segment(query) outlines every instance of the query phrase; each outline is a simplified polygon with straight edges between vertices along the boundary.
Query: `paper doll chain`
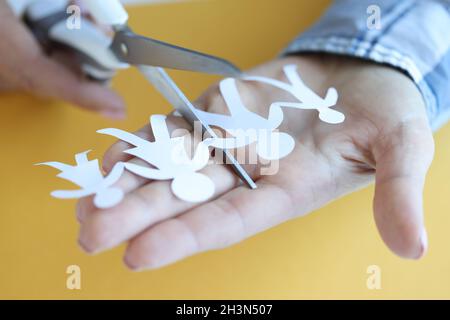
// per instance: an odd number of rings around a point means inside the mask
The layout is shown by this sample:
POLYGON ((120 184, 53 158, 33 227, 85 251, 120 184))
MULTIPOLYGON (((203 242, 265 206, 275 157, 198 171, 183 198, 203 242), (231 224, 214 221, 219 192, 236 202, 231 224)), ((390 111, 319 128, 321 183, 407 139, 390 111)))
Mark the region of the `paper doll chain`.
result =
POLYGON ((154 180, 172 180, 171 185, 172 192, 179 198, 185 201, 196 202, 205 201, 214 194, 214 183, 205 175, 198 172, 207 165, 210 155, 208 146, 226 149, 241 147, 256 142, 258 154, 264 158, 272 160, 280 159, 288 155, 295 148, 295 141, 289 134, 275 131, 284 120, 283 108, 291 108, 307 110, 318 110, 320 120, 332 124, 342 123, 345 117, 342 113, 330 108, 336 105, 338 98, 337 90, 330 88, 323 99, 303 83, 294 65, 286 65, 284 71, 289 83, 258 76, 246 76, 241 79, 245 81, 256 81, 276 87, 290 93, 298 102, 275 101, 269 105, 269 115, 267 119, 247 109, 240 96, 235 79, 229 78, 220 81, 220 91, 230 111, 230 115, 216 114, 197 109, 199 117, 209 125, 219 127, 229 132, 235 138, 209 138, 199 143, 192 159, 188 156, 184 147, 184 137, 171 138, 167 129, 166 116, 153 114, 150 121, 155 140, 151 142, 125 131, 113 128, 98 130, 99 133, 111 135, 134 146, 124 152, 139 158, 148 163, 152 167, 146 167, 130 163, 118 162, 107 176, 102 175, 97 159, 87 160, 87 152, 80 153, 75 156, 76 162, 75 166, 57 162, 49 162, 39 164, 53 167, 61 171, 58 176, 79 186, 81 190, 60 190, 52 192, 52 196, 65 199, 80 198, 94 194, 94 204, 100 208, 107 208, 118 204, 123 198, 123 191, 113 185, 119 180, 125 169, 137 175, 154 180))

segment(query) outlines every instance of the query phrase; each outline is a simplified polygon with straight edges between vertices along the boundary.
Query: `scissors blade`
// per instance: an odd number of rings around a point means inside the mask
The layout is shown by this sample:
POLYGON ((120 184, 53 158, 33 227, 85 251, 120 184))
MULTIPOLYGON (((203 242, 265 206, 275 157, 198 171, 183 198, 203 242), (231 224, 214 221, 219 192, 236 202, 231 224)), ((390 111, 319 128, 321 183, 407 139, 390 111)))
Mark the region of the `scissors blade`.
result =
MULTIPOLYGON (((166 72, 162 68, 147 66, 138 66, 138 68, 141 72, 156 88, 175 108, 193 127, 196 120, 202 125, 203 130, 207 132, 212 137, 218 137, 208 124, 205 123, 197 116, 196 109, 166 72)), ((228 150, 222 150, 226 159, 226 163, 231 165, 237 176, 252 189, 256 189, 257 187, 255 183, 249 175, 228 150)))
POLYGON ((223 59, 184 48, 176 46, 136 34, 128 28, 121 30, 117 30, 113 41, 110 48, 121 61, 134 65, 144 65, 191 71, 235 77, 239 76, 241 72, 238 68, 229 62, 223 59))

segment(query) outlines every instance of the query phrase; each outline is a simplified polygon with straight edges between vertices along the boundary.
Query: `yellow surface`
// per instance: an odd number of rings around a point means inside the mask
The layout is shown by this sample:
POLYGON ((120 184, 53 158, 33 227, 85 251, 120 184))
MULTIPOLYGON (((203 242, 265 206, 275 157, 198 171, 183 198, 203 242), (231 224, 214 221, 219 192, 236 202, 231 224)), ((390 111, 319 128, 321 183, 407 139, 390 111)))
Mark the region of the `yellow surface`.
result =
MULTIPOLYGON (((112 123, 59 102, 40 101, 23 95, 0 96, 0 141, 1 145, 0 194, 0 298, 101 298, 136 298, 141 299, 184 298, 435 298, 450 298, 450 252, 448 248, 450 224, 450 125, 436 134, 437 152, 426 187, 425 198, 430 246, 429 254, 420 262, 404 261, 392 255, 383 245, 372 220, 371 205, 373 189, 369 188, 340 200, 306 217, 282 225, 228 249, 202 254, 158 271, 139 273, 129 272, 121 262, 124 246, 98 256, 87 256, 76 245, 78 226, 74 216, 74 202, 57 200, 50 197, 48 192, 66 184, 55 177, 55 170, 31 166, 37 162, 51 160, 72 161, 75 153, 93 148, 93 156, 100 156, 112 140, 95 133, 97 129, 112 125, 131 130, 144 124, 151 113, 168 112, 169 107, 135 71, 128 71, 118 75, 114 85, 125 97, 129 107, 129 119, 121 123, 112 123), (72 264, 80 265, 82 273, 82 290, 66 290, 66 267, 72 264), (366 283, 368 265, 379 265, 382 272, 382 290, 367 290, 366 283)), ((170 4, 130 10, 133 28, 148 35, 228 58, 244 68, 269 60, 296 34, 314 21, 329 1, 271 0, 224 0, 219 1, 170 4)), ((203 76, 176 73, 176 79, 190 96, 198 95, 213 79, 203 76)))

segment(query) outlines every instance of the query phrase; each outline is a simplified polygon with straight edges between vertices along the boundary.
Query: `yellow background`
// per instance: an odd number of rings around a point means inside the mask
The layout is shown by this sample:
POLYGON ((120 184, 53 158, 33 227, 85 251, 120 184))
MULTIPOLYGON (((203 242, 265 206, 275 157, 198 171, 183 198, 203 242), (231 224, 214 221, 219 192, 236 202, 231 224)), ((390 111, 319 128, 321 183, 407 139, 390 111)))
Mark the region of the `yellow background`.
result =
MULTIPOLYGON (((43 101, 24 95, 0 95, 0 144, 1 148, 0 191, 0 298, 40 298, 44 299, 117 298, 158 299, 181 298, 289 298, 450 298, 450 195, 450 125, 436 134, 436 156, 428 179, 425 193, 426 219, 431 247, 427 256, 419 262, 405 261, 396 257, 386 249, 377 233, 372 217, 371 202, 374 188, 369 188, 340 200, 306 217, 284 224, 228 249, 202 254, 157 271, 138 273, 129 272, 122 264, 123 246, 97 256, 88 256, 79 249, 76 242, 78 227, 74 214, 75 201, 63 201, 50 198, 49 192, 65 184, 55 177, 56 170, 32 166, 38 162, 52 160, 72 162, 75 153, 93 148, 92 156, 101 156, 112 140, 95 133, 97 129, 112 126, 132 130, 146 124, 149 114, 169 111, 170 107, 136 71, 130 70, 120 74, 113 85, 123 94, 129 107, 129 119, 120 123, 113 123, 60 102, 43 101), (66 267, 72 264, 80 265, 82 272, 82 290, 66 290, 66 267), (366 287, 367 267, 374 264, 380 266, 382 273, 382 290, 371 290, 366 287)), ((272 58, 297 34, 316 19, 329 1, 271 0, 222 0, 172 4, 130 9, 131 24, 138 32, 174 43, 225 57, 244 69, 272 58)), ((191 98, 198 94, 214 79, 201 75, 176 73, 175 78, 191 98)))

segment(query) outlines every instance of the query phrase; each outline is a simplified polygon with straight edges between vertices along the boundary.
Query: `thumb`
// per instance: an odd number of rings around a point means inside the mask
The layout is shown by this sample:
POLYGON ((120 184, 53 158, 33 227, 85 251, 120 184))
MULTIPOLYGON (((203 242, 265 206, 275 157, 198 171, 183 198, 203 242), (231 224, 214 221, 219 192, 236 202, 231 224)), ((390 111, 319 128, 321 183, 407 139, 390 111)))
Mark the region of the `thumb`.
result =
POLYGON ((427 249, 427 237, 423 219, 423 189, 426 175, 434 154, 434 143, 431 131, 426 120, 422 119, 401 124, 389 134, 379 140, 374 149, 374 155, 376 163, 376 180, 374 204, 374 214, 376 223, 381 236, 388 247, 399 256, 412 259, 419 259, 424 255, 427 249))
POLYGON ((55 60, 51 58, 42 55, 32 63, 34 64, 28 68, 24 85, 27 90, 32 92, 37 95, 61 99, 89 110, 99 112, 108 117, 116 119, 125 117, 125 106, 122 98, 113 91, 103 85, 96 82, 84 79, 79 75, 55 60))

